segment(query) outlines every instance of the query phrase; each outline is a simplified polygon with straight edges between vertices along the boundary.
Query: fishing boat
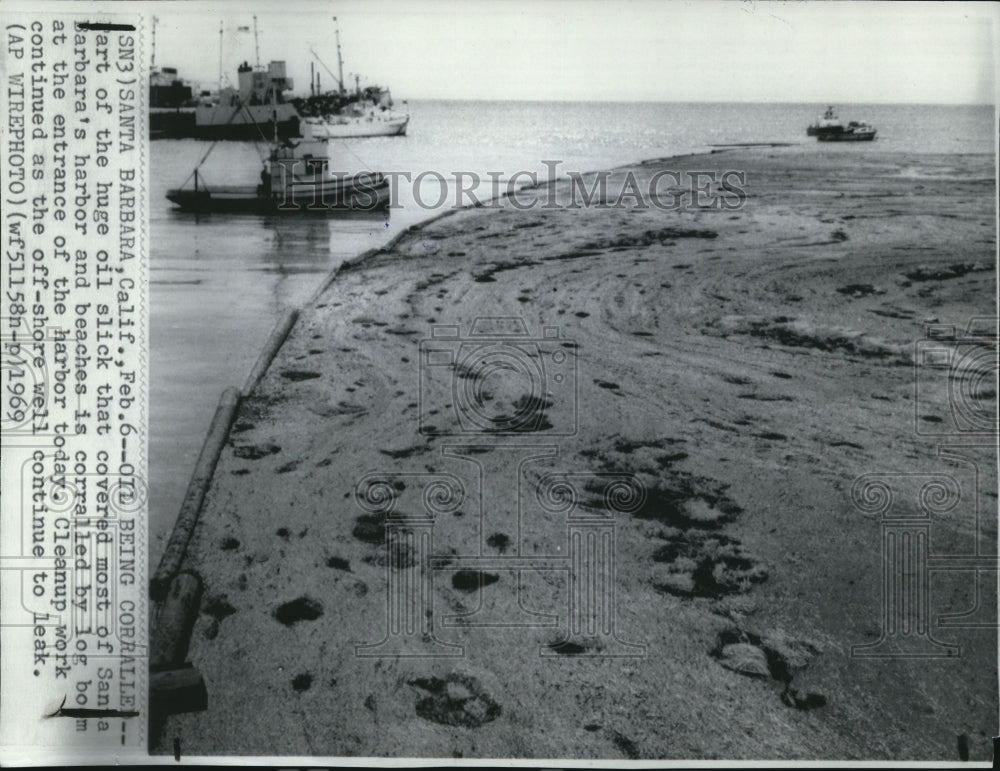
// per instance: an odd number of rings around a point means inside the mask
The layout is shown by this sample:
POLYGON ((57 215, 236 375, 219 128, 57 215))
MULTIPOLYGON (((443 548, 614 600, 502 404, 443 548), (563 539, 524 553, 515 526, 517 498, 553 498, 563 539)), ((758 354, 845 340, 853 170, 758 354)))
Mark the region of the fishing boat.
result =
POLYGON ((389 183, 387 178, 380 172, 336 173, 331 171, 327 140, 305 139, 275 142, 261 174, 259 185, 217 186, 205 185, 196 168, 189 179, 194 178, 193 188, 182 187, 168 191, 166 197, 182 210, 204 213, 213 212, 236 213, 240 212, 281 214, 299 212, 320 213, 385 211, 389 203, 389 183))
POLYGON ((326 65, 314 49, 310 49, 314 57, 336 83, 337 89, 323 93, 320 87, 320 75, 311 64, 310 96, 291 100, 302 121, 302 135, 306 137, 325 138, 348 138, 405 135, 410 118, 408 113, 395 110, 390 90, 376 85, 361 88, 359 75, 355 75, 354 89, 347 89, 344 79, 339 27, 335 26, 335 31, 338 74, 334 74, 326 65))
POLYGON ((409 122, 409 116, 377 110, 376 108, 355 105, 349 112, 333 114, 323 118, 305 118, 300 125, 303 136, 315 138, 345 138, 405 135, 406 129, 409 122))
POLYGON ((863 122, 852 121, 845 127, 836 114, 833 107, 829 106, 822 117, 807 127, 807 136, 815 136, 818 141, 870 141, 874 139, 877 132, 875 128, 863 122))
POLYGON ((818 135, 817 140, 822 142, 837 141, 841 142, 846 141, 870 141, 874 140, 877 132, 875 128, 866 123, 862 122, 850 121, 841 133, 834 134, 818 135))

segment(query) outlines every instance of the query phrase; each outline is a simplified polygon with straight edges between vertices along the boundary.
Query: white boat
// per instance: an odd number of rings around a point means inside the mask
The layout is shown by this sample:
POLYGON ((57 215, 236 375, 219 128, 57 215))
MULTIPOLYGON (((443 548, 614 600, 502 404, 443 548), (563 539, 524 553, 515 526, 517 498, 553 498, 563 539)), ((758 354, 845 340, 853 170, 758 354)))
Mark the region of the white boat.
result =
POLYGON ((382 112, 372 109, 365 115, 334 115, 323 118, 305 118, 300 125, 304 137, 329 139, 382 136, 400 136, 405 134, 409 119, 408 115, 386 111, 382 112))
POLYGON ((314 56, 336 82, 336 90, 323 93, 319 88, 319 72, 311 75, 310 96, 291 100, 300 115, 300 129, 303 137, 332 139, 405 135, 409 120, 409 113, 394 111, 390 89, 377 86, 360 87, 360 76, 355 75, 355 86, 350 91, 346 86, 343 73, 343 63, 338 26, 335 30, 338 71, 335 75, 319 57, 315 50, 311 50, 314 56))

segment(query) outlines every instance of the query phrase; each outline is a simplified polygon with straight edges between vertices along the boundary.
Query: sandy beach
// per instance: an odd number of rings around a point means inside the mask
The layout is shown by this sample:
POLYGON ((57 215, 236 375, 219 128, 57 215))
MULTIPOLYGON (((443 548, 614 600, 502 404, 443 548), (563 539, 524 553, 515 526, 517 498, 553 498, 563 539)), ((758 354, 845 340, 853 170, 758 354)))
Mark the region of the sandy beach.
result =
MULTIPOLYGON (((935 637, 961 646, 960 655, 931 659, 852 658, 850 648, 878 640, 883 616, 881 517, 852 503, 852 485, 865 473, 964 474, 969 466, 939 453, 940 442, 917 431, 938 419, 915 400, 914 347, 932 324, 966 327, 970 318, 995 315, 995 171, 991 155, 876 154, 849 147, 749 147, 645 163, 613 172, 609 191, 631 173, 640 187, 663 170, 746 173, 746 203, 739 208, 567 207, 568 184, 558 183, 554 208, 467 208, 409 233, 392 248, 346 266, 301 317, 258 387, 241 405, 183 565, 201 576, 205 592, 187 656, 207 682, 208 710, 171 716, 154 728, 153 752, 185 754, 518 758, 958 759, 989 760, 997 716, 996 594, 980 598, 994 626, 932 630, 935 637), (549 364, 542 393, 525 393, 423 357, 427 339, 455 352, 455 362, 476 354, 476 319, 521 318, 531 344, 549 364), (573 594, 572 517, 614 524, 613 560, 603 551, 597 579, 615 588, 602 617, 614 634, 575 634, 568 626, 573 594), (386 638, 389 571, 416 582, 424 548, 434 550, 433 612, 411 638, 444 656, 359 656, 356 648, 386 638), (393 516, 424 517, 424 494, 438 478, 457 479, 466 496, 434 518, 433 544, 404 538, 386 552, 385 516, 359 502, 355 488, 371 473, 390 479, 393 516), (642 504, 607 510, 607 485, 631 474, 645 492, 642 504), (464 394, 485 402, 495 427, 460 423, 454 402, 464 394), (545 494, 554 478, 571 478, 581 498, 572 515, 545 494), (495 428, 530 404, 539 406, 540 423, 513 436, 495 428), (457 337, 431 337, 441 324, 458 327, 457 337)), ((931 553, 996 553, 996 518, 976 523, 967 489, 962 505, 931 520, 931 553)), ((931 616, 962 612, 974 606, 975 575, 954 570, 932 578, 931 616)), ((984 457, 978 493, 983 511, 996 512, 995 458, 984 457)), ((542 187, 519 194, 520 202, 551 195, 542 187)), ((993 590, 995 572, 977 585, 993 590)))

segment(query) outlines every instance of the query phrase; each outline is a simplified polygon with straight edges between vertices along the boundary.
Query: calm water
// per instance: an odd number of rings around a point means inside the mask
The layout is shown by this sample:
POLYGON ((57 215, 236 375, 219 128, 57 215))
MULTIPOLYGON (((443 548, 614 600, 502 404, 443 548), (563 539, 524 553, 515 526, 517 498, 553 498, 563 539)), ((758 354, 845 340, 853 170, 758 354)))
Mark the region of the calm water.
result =
MULTIPOLYGON (((435 213, 416 206, 410 186, 400 186, 400 208, 388 218, 339 219, 242 215, 193 216, 176 212, 163 196, 168 188, 179 186, 211 145, 191 139, 151 142, 151 262, 150 547, 155 566, 174 521, 220 393, 228 386, 241 387, 272 327, 283 312, 306 301, 329 272, 344 259, 385 242, 403 228, 435 213)), ((544 178, 543 160, 562 161, 559 172, 603 169, 643 159, 707 150, 711 144, 769 141, 800 143, 807 152, 883 153, 890 152, 991 153, 995 151, 993 107, 839 105, 841 119, 871 122, 880 131, 874 143, 822 145, 805 136, 805 127, 823 112, 824 105, 636 104, 455 102, 410 102, 411 123, 406 137, 358 139, 332 143, 346 170, 373 169, 404 172, 436 171, 451 179, 453 172, 500 172, 502 180, 519 171, 536 171, 544 178)), ((201 171, 208 183, 257 183, 261 164, 257 148, 250 143, 217 143, 201 171)), ((441 189, 435 177, 427 177, 421 188, 423 202, 436 202, 441 189)))

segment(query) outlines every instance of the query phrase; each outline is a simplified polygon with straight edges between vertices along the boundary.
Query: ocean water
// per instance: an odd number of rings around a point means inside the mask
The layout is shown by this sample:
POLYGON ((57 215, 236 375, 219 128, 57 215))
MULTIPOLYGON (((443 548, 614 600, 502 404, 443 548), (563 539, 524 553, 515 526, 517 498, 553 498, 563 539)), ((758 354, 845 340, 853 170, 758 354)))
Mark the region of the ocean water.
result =
MULTIPOLYGON (((824 105, 778 104, 569 103, 411 101, 409 107, 411 118, 407 136, 345 140, 333 143, 334 166, 345 171, 368 169, 424 175, 418 190, 401 180, 397 204, 388 216, 338 217, 231 215, 192 215, 176 211, 165 197, 167 189, 180 186, 212 145, 194 140, 160 140, 151 143, 150 194, 151 301, 150 318, 150 544, 153 566, 163 551, 221 392, 228 386, 241 387, 274 324, 287 309, 302 306, 340 261, 382 244, 409 225, 440 212, 441 208, 423 208, 444 198, 443 208, 455 203, 454 172, 478 175, 487 182, 477 189, 479 199, 492 193, 489 172, 504 187, 517 172, 534 172, 545 179, 545 161, 558 162, 557 174, 605 169, 645 159, 703 151, 724 143, 790 142, 806 152, 883 153, 996 153, 992 106, 838 105, 842 120, 866 120, 880 131, 875 142, 827 145, 805 136, 805 127, 823 113, 824 105), (452 182, 443 192, 437 174, 452 182)), ((263 150, 250 143, 220 142, 212 149, 199 174, 209 184, 257 184, 263 150)))

